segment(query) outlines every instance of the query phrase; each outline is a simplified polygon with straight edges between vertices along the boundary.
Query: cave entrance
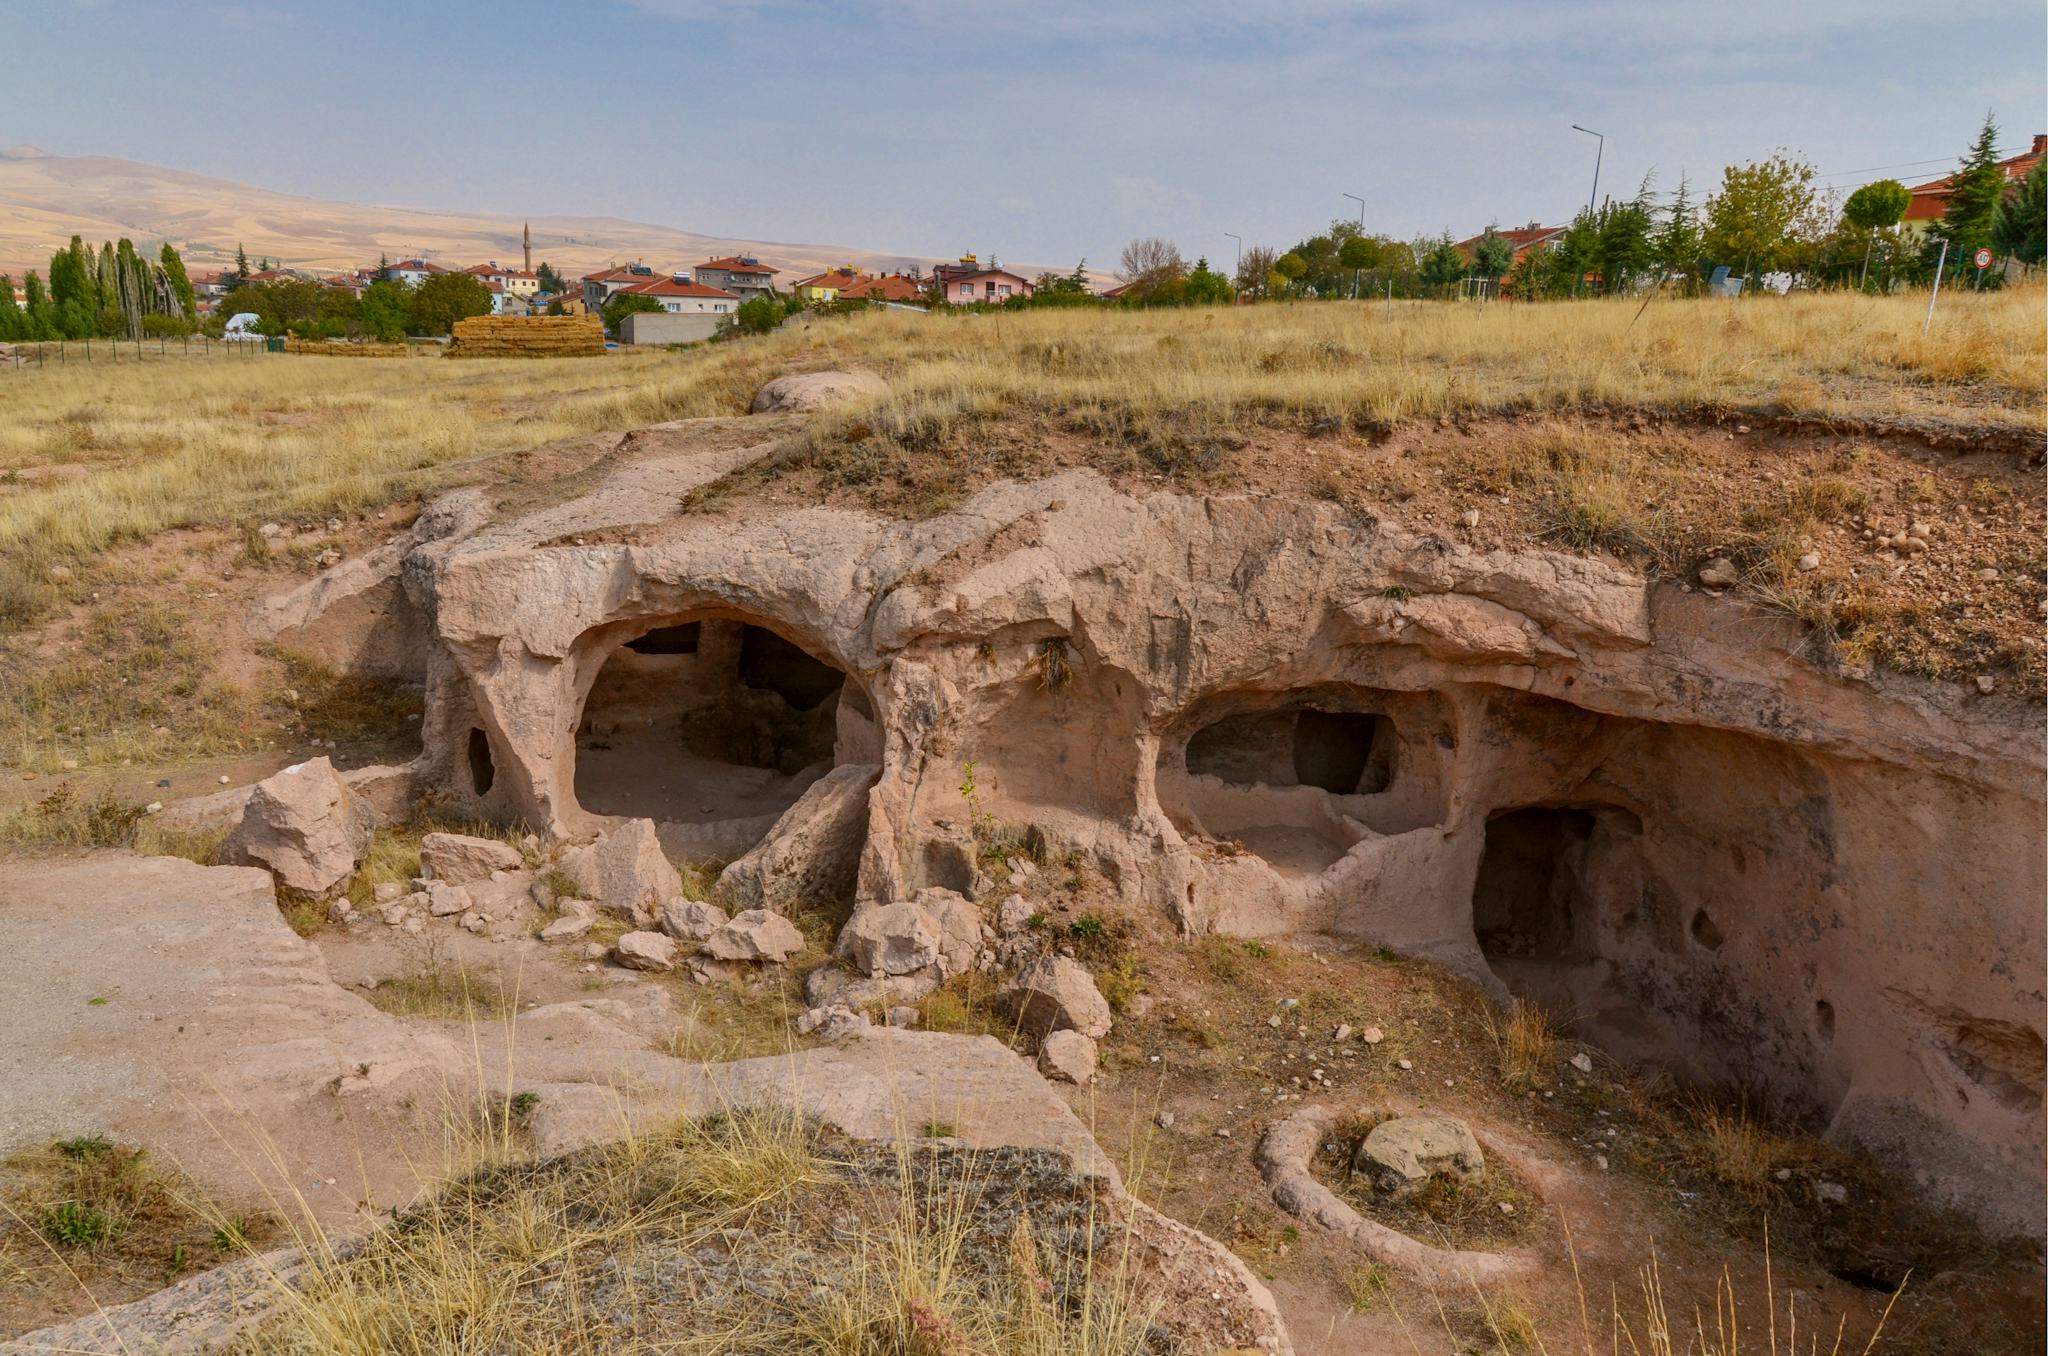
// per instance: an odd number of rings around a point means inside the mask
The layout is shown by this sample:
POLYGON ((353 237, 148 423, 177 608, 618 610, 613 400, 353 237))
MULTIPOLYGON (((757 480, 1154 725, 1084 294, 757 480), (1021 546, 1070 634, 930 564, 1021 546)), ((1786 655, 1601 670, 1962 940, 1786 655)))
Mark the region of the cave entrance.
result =
POLYGON ((1187 741, 1186 766, 1190 775, 1213 776, 1234 786, 1309 786, 1336 795, 1371 795, 1387 790, 1392 781, 1394 737, 1391 723, 1385 716, 1372 713, 1305 708, 1227 716, 1200 729, 1187 741))
POLYGON ((1369 835, 1396 833, 1441 820, 1441 804, 1434 756, 1443 723, 1425 696, 1335 686, 1280 693, 1223 694, 1204 703, 1181 728, 1192 731, 1180 740, 1170 734, 1161 742, 1156 784, 1161 806, 1184 834, 1237 844, 1283 876, 1312 876, 1327 871, 1369 835))
POLYGON ((1487 965, 1509 990, 1578 1025, 1580 1034, 1620 1053, 1663 1060, 1671 1054, 1669 1033, 1621 980, 1624 970, 1640 964, 1651 941, 1649 919, 1656 911, 1647 892, 1640 818, 1614 806, 1531 806, 1500 812, 1489 818, 1472 900, 1474 934, 1487 965))
POLYGON ((657 626, 615 646, 590 688, 576 735, 575 795, 584 810, 598 815, 653 818, 671 858, 728 862, 752 848, 810 785, 841 761, 869 761, 872 736, 872 711, 863 692, 839 669, 769 628, 742 619, 710 618, 657 626))

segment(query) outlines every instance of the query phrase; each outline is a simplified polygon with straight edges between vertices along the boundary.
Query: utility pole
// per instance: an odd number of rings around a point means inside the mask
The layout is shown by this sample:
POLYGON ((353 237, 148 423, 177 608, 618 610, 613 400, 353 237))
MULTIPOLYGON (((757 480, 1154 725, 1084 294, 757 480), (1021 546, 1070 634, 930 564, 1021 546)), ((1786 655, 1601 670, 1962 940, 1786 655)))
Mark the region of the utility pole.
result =
POLYGON ((1573 123, 1572 130, 1595 136, 1598 144, 1596 148, 1596 163, 1588 206, 1589 215, 1596 210, 1598 182, 1602 160, 1604 156, 1604 135, 1573 123))
POLYGON ((1242 268, 1242 257, 1243 241, 1241 236, 1230 232, 1224 232, 1227 238, 1232 238, 1236 243, 1237 254, 1232 277, 1233 288, 1241 287, 1240 279, 1242 268))
MULTIPOLYGON (((1596 161, 1591 193, 1589 193, 1588 214, 1590 223, 1596 209, 1598 182, 1602 160, 1604 156, 1604 135, 1574 123, 1571 129, 1597 138, 1596 161)), ((1574 295, 1578 293, 1583 283, 1583 276, 1574 282, 1574 295)))
MULTIPOLYGON (((1363 224, 1366 201, 1358 195, 1346 192, 1340 195, 1359 203, 1359 220, 1360 236, 1363 237, 1363 224)), ((1358 299, 1360 284, 1360 270, 1354 268, 1354 282, 1353 299, 1358 299)))

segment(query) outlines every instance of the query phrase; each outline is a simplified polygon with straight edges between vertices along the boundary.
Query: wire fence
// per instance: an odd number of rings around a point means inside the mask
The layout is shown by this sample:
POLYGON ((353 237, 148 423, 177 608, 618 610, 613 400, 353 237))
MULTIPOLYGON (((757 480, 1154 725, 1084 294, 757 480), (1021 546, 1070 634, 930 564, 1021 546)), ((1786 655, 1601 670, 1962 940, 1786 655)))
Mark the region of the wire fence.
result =
POLYGON ((172 360, 251 360, 276 352, 265 339, 223 340, 200 335, 129 339, 91 339, 71 341, 35 341, 0 344, 0 371, 62 367, 75 364, 96 365, 123 365, 172 360))

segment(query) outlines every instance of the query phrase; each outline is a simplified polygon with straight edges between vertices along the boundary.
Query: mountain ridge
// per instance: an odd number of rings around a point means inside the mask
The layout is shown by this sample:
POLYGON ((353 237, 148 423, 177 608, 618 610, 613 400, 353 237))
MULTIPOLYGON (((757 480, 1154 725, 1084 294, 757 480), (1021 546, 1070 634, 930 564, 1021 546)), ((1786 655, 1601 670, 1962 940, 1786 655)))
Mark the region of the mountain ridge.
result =
POLYGON ((885 252, 842 245, 758 240, 705 234, 610 215, 536 214, 529 218, 500 213, 347 202, 288 193, 200 173, 106 156, 58 156, 24 144, 0 153, 0 270, 15 275, 46 268, 50 254, 77 233, 92 243, 125 236, 152 251, 165 240, 177 247, 194 273, 230 264, 238 246, 252 258, 272 258, 287 266, 334 271, 377 263, 379 258, 424 257, 451 267, 520 258, 522 225, 531 222, 535 259, 571 276, 611 264, 643 261, 657 268, 687 268, 707 258, 734 253, 751 254, 795 277, 843 264, 878 271, 928 262, 936 256, 885 252))

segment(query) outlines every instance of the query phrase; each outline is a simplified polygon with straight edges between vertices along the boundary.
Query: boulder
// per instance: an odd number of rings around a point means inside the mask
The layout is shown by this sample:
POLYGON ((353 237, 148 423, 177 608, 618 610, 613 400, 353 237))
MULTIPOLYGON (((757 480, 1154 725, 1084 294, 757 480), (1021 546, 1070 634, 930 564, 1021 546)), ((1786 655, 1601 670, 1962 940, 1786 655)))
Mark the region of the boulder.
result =
POLYGON ((1013 937, 1026 931, 1034 910, 1021 894, 1013 893, 1001 902, 998 913, 998 931, 1005 937, 1013 937))
POLYGON ((1697 574, 1698 582, 1704 587, 1711 589, 1732 589, 1741 582, 1741 575, 1732 561, 1725 557, 1714 557, 1700 567, 1697 574))
POLYGON ((1036 1064, 1041 1074, 1051 1080, 1086 1086, 1096 1075, 1098 1054, 1096 1042, 1078 1031, 1060 1030, 1050 1033, 1041 1041, 1036 1064))
POLYGON ((1077 962, 1061 956, 1047 956, 1033 963, 999 996, 1007 1009, 1015 1016, 1020 1028, 1041 1038, 1058 1030, 1073 1030, 1095 1039, 1107 1034, 1112 1024, 1111 1012, 1088 971, 1077 962))
POLYGON ((781 915, 761 909, 743 911, 705 938, 704 947, 707 954, 718 960, 781 962, 804 948, 804 938, 795 925, 781 915))
POLYGON ((978 909, 955 891, 927 886, 910 901, 861 905, 842 929, 834 955, 870 977, 913 974, 932 967, 941 981, 972 967, 981 947, 981 921, 978 909))
POLYGON ((1383 1121, 1369 1132, 1354 1154, 1353 1169, 1367 1175, 1377 1191, 1396 1200, 1411 1196, 1439 1173, 1463 1181, 1479 1181, 1484 1175, 1484 1157, 1475 1135, 1463 1121, 1444 1115, 1415 1115, 1383 1121))
POLYGON ((684 898, 678 898, 661 907, 659 920, 661 930, 680 941, 703 942, 728 923, 728 914, 716 905, 684 898))
POLYGON ((933 965, 941 956, 938 932, 926 911, 913 902, 903 901, 885 904, 862 904, 842 928, 834 954, 863 974, 873 977, 913 974, 933 965))
POLYGON ((460 834, 435 832, 424 835, 420 848, 421 873, 432 879, 463 885, 489 879, 493 871, 517 871, 524 864, 517 849, 502 841, 460 834))
POLYGON ((938 887, 928 887, 918 891, 912 902, 925 912, 938 939, 940 979, 944 980, 972 968, 981 947, 981 917, 977 907, 956 891, 938 887))
POLYGON ((796 1028, 799 1034, 815 1034, 827 1040, 835 1040, 867 1030, 873 1024, 866 1015, 844 1006, 810 1008, 797 1019, 796 1028))
POLYGON ((428 912, 435 917, 445 917, 463 914, 471 909, 473 901, 469 891, 463 886, 434 881, 429 883, 425 893, 428 912))
POLYGON ((642 927, 652 924, 661 907, 683 896, 679 875, 663 853, 652 819, 635 819, 612 829, 589 845, 571 850, 562 857, 559 869, 606 912, 642 927))
POLYGON ((539 934, 539 939, 546 944, 562 943, 578 939, 589 933, 594 921, 590 916, 565 915, 549 923, 539 934))
POLYGON ((812 901, 844 898, 852 893, 867 829, 869 793, 881 773, 879 765, 849 764, 836 767, 806 789, 758 845, 725 868, 718 879, 720 894, 742 907, 786 911, 812 901))
POLYGON ((665 972, 674 969, 677 953, 677 943, 665 934, 647 931, 628 932, 620 937, 614 947, 613 960, 623 967, 646 971, 665 972))
POLYGON ((807 413, 885 392, 886 384, 877 376, 864 372, 825 371, 790 375, 771 380, 756 395, 751 405, 751 413, 807 413))
POLYGON ((257 866, 269 870, 280 885, 311 894, 323 894, 344 882, 352 873, 371 839, 376 817, 368 805, 351 794, 326 756, 288 767, 259 783, 249 796, 238 824, 216 851, 215 864, 257 866))

